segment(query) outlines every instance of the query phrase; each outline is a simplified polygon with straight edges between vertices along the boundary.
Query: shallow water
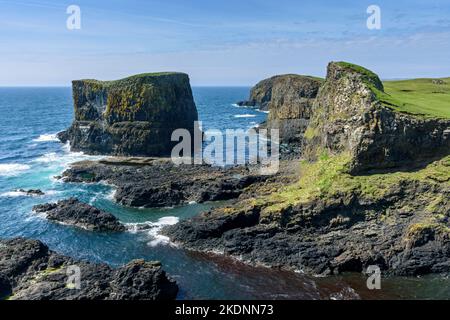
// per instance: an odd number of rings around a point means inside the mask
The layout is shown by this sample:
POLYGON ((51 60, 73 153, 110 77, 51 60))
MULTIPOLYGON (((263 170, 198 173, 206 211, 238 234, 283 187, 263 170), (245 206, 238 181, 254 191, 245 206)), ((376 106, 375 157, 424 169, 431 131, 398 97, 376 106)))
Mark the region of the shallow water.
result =
MULTIPOLYGON (((52 250, 77 258, 118 266, 137 258, 162 261, 165 269, 180 285, 179 299, 323 299, 436 298, 450 298, 450 280, 439 277, 409 278, 383 278, 381 291, 370 291, 365 288, 366 278, 361 275, 350 275, 328 278, 312 278, 297 273, 250 267, 228 258, 185 251, 170 245, 165 237, 159 236, 158 231, 162 225, 171 224, 194 215, 217 204, 196 204, 177 208, 155 209, 134 209, 122 207, 112 201, 113 189, 108 185, 67 184, 56 181, 53 177, 60 174, 72 162, 84 159, 97 159, 78 153, 72 153, 55 139, 55 133, 69 127, 73 114, 70 88, 0 88, 0 239, 21 236, 43 240, 52 250), (32 205, 64 199, 72 196, 96 206, 114 214, 129 227, 130 231, 120 234, 100 234, 49 222, 41 216, 32 214, 32 205), (47 195, 40 197, 28 197, 15 190, 20 189, 42 189, 47 195), (150 230, 137 232, 133 228, 137 223, 151 226, 150 230)), ((194 95, 204 129, 247 129, 265 120, 267 114, 254 110, 236 107, 232 104, 247 97, 249 88, 194 88, 194 95)))

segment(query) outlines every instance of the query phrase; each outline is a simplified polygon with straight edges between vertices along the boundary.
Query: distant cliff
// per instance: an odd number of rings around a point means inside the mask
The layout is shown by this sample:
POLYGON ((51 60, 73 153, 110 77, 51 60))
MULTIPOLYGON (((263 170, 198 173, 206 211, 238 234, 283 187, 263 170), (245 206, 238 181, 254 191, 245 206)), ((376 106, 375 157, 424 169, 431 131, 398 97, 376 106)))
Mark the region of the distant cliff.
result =
POLYGON ((114 81, 83 80, 73 81, 73 94, 75 114, 75 120, 69 129, 59 134, 59 138, 63 141, 70 141, 71 149, 77 151, 83 151, 89 154, 100 154, 146 156, 161 156, 170 155, 174 143, 170 141, 173 130, 180 128, 184 128, 194 132, 194 121, 199 120, 191 89, 188 76, 181 73, 154 73, 136 75, 125 79, 114 81))
POLYGON ((260 82, 251 90, 250 100, 238 103, 243 106, 251 106, 258 107, 262 110, 266 110, 270 112, 266 127, 269 129, 280 129, 280 140, 287 143, 294 142, 300 142, 307 127, 312 113, 312 109, 314 100, 322 83, 321 79, 306 76, 291 74, 275 76, 260 82))

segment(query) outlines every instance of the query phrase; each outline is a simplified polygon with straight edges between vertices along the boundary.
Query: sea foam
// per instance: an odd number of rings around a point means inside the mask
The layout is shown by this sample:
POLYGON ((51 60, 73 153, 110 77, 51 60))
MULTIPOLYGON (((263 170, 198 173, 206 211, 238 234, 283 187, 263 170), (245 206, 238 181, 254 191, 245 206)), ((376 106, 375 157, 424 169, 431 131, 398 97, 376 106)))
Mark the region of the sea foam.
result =
POLYGON ((38 137, 38 138, 32 140, 35 142, 46 142, 59 141, 59 140, 56 133, 52 134, 43 134, 38 137))
POLYGON ((237 114, 239 115, 234 115, 235 118, 251 118, 256 117, 256 115, 250 114, 237 114))
POLYGON ((29 170, 31 168, 29 165, 23 164, 0 164, 0 176, 15 176, 20 174, 25 171, 29 170))

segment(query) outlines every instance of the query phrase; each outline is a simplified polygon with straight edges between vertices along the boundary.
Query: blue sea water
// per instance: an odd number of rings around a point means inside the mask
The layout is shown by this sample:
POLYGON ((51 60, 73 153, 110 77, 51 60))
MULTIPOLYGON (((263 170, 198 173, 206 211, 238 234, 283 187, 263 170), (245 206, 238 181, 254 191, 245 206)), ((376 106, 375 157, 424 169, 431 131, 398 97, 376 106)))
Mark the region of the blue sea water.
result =
MULTIPOLYGON (((77 258, 119 266, 137 258, 162 261, 165 270, 178 282, 180 288, 179 299, 274 299, 417 298, 450 297, 449 280, 437 277, 413 278, 388 278, 383 282, 384 288, 379 292, 371 292, 366 289, 365 277, 358 275, 324 278, 311 278, 297 273, 250 267, 224 257, 189 252, 171 245, 166 238, 157 234, 161 227, 192 216, 217 204, 196 204, 176 208, 154 209, 134 209, 121 206, 112 201, 113 188, 103 184, 80 184, 62 183, 55 179, 70 163, 81 160, 97 158, 79 153, 70 152, 69 148, 57 141, 55 134, 69 126, 73 118, 71 88, 0 88, 0 238, 10 238, 20 236, 42 240, 54 251, 77 258), (72 196, 112 213, 131 229, 123 234, 109 234, 95 233, 47 221, 44 217, 34 214, 31 209, 33 205, 65 199, 72 196), (46 193, 44 197, 28 197, 16 190, 21 189, 40 189, 46 193), (132 230, 135 224, 146 224, 152 226, 151 231, 139 232, 132 230)), ((248 96, 249 88, 231 88, 193 88, 194 95, 203 129, 247 129, 265 120, 266 114, 253 109, 241 108, 234 105, 235 101, 243 100, 248 96)))

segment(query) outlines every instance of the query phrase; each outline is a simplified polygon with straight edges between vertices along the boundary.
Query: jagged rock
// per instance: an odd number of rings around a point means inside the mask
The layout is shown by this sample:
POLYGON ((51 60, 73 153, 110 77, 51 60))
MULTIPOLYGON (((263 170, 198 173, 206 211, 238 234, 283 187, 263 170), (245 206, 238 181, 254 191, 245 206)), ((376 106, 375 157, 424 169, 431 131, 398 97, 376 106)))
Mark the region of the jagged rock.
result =
POLYGON ((279 129, 280 139, 283 143, 300 143, 307 127, 311 116, 313 103, 320 87, 322 83, 322 79, 299 75, 290 74, 271 77, 260 82, 252 89, 249 101, 237 103, 240 105, 255 107, 256 106, 263 110, 269 111, 269 116, 264 128, 269 129, 279 129))
POLYGON ((33 211, 40 213, 45 213, 47 218, 52 221, 55 221, 89 230, 102 232, 109 231, 118 232, 125 231, 125 227, 120 223, 116 217, 109 213, 105 212, 87 204, 81 202, 75 198, 71 198, 67 200, 62 200, 56 203, 38 205, 33 207, 33 211))
POLYGON ((450 120, 444 119, 430 118, 398 112, 385 103, 380 102, 379 96, 384 92, 383 85, 377 75, 367 69, 347 63, 339 62, 329 63, 326 80, 320 91, 314 104, 314 114, 305 135, 305 141, 306 145, 305 156, 314 161, 322 152, 329 152, 335 154, 348 151, 352 157, 351 172, 358 173, 373 170, 387 169, 399 167, 417 166, 448 154, 450 149, 450 120))
POLYGON ((181 73, 159 73, 157 74, 143 74, 116 81, 108 81, 86 80, 72 81, 75 115, 75 119, 71 127, 67 130, 58 134, 59 139, 63 142, 70 141, 71 150, 81 151, 91 154, 158 156, 170 155, 172 148, 177 143, 171 141, 172 132, 176 129, 188 129, 193 137, 196 127, 193 122, 199 120, 191 89, 188 76, 181 73))
POLYGON ((26 194, 26 195, 30 196, 41 196, 46 194, 42 191, 38 189, 32 189, 28 190, 20 189, 16 191, 26 194))
POLYGON ((8 298, 12 300, 143 300, 175 300, 178 288, 175 282, 167 277, 160 264, 156 262, 146 262, 142 260, 136 260, 115 270, 104 264, 93 264, 88 262, 74 260, 51 251, 41 241, 17 238, 9 240, 0 240, 0 298, 8 298), (75 266, 80 269, 80 288, 75 288, 69 280, 70 273, 68 268, 75 266))
POLYGON ((70 168, 63 173, 63 180, 67 182, 85 182, 90 183, 103 181, 116 186, 117 190, 114 195, 115 200, 120 204, 132 207, 165 207, 184 204, 191 202, 201 203, 207 201, 227 200, 239 197, 245 188, 255 183, 264 181, 267 177, 259 175, 256 167, 253 173, 250 167, 235 167, 226 169, 207 165, 176 165, 168 159, 158 159, 120 158, 118 159, 106 159, 98 161, 85 161, 72 164, 70 168))
POLYGON ((357 194, 346 194, 343 190, 334 197, 314 199, 308 202, 282 208, 270 214, 266 213, 265 208, 271 206, 270 198, 262 204, 253 204, 254 201, 239 201, 234 205, 223 208, 217 208, 190 219, 181 221, 175 225, 166 227, 162 232, 174 242, 192 250, 221 253, 232 256, 250 264, 300 270, 307 273, 325 275, 346 272, 363 272, 371 265, 378 265, 385 274, 406 275, 417 275, 433 273, 450 274, 450 190, 447 183, 409 181, 408 179, 399 181, 389 189, 382 199, 373 199, 357 194), (403 215, 406 210, 413 211, 414 215, 403 215), (436 209, 429 206, 434 202, 436 209))

